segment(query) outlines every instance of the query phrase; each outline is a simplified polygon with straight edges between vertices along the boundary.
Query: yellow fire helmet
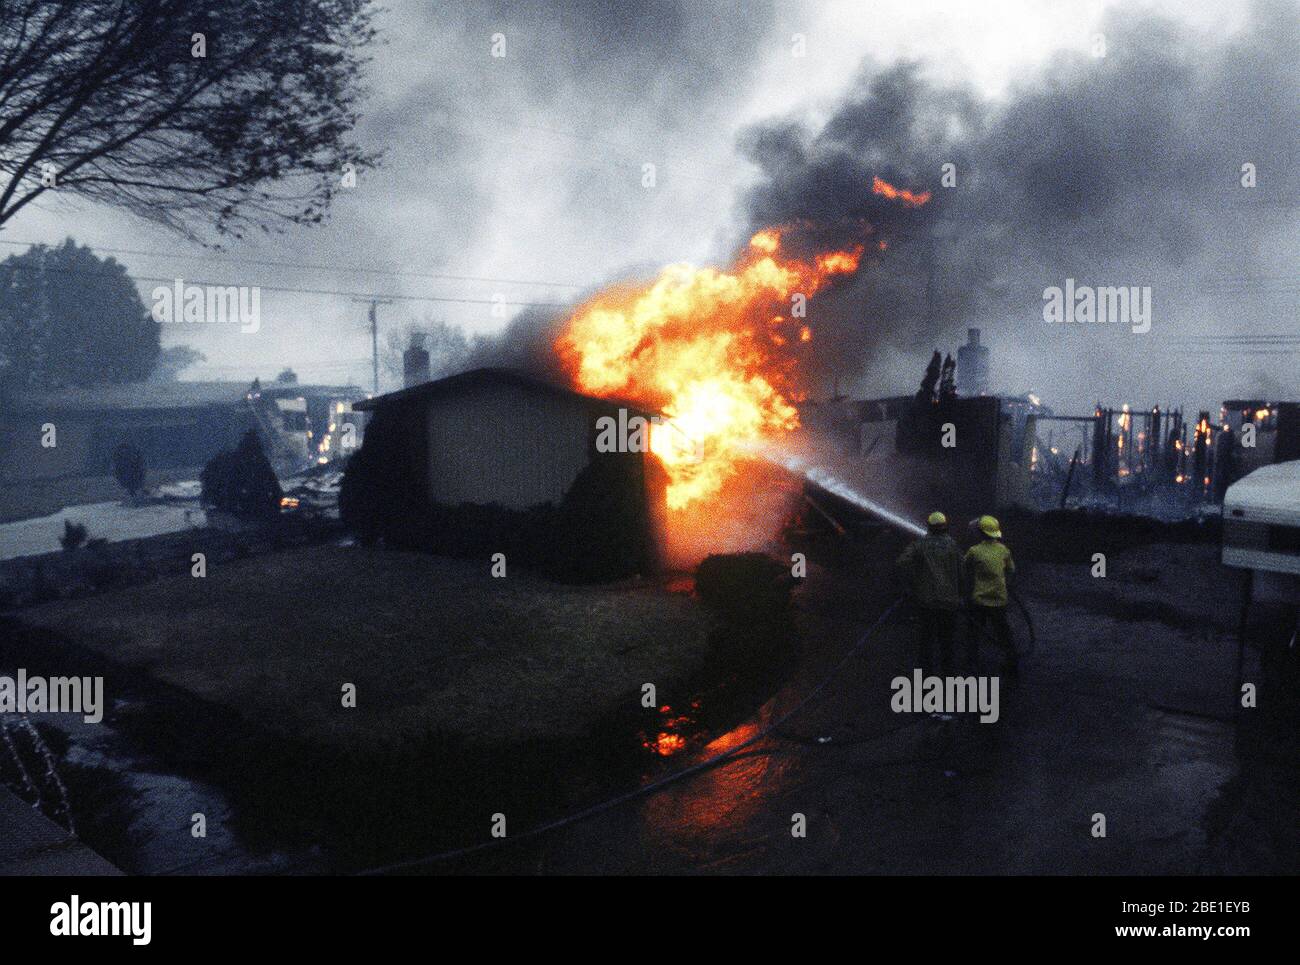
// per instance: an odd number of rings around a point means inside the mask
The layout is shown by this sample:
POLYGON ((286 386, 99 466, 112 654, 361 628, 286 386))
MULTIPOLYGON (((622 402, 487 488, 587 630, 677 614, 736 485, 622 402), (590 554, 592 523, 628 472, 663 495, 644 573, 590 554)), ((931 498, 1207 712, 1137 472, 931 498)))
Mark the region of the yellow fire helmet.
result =
POLYGON ((991 538, 1001 538, 1002 534, 1000 529, 1000 525, 997 519, 988 515, 983 515, 978 521, 978 527, 983 534, 991 538))
POLYGON ((927 519, 927 524, 932 528, 938 528, 947 526, 947 517, 941 512, 935 511, 930 514, 927 519))

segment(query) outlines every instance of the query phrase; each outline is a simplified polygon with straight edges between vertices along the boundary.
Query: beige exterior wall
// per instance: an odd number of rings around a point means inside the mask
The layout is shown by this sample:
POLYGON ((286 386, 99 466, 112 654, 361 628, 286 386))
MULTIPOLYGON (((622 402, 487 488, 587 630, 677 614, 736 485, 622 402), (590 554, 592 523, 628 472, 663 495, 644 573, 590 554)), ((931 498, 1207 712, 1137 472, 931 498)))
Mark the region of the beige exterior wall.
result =
POLYGON ((591 411, 583 401, 507 383, 487 383, 428 401, 426 412, 430 500, 444 504, 493 503, 519 510, 547 501, 559 502, 589 460, 588 441, 594 429, 591 411))

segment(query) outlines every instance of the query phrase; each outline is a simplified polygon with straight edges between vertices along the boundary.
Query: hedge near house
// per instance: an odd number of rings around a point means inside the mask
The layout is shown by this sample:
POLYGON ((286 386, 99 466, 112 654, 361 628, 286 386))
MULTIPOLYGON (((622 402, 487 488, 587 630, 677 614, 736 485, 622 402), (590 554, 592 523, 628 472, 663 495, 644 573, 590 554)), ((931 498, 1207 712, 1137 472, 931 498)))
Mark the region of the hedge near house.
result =
POLYGON ((204 505, 244 520, 264 520, 278 516, 282 491, 275 473, 254 430, 247 430, 236 449, 218 453, 205 467, 201 475, 201 500, 204 505))

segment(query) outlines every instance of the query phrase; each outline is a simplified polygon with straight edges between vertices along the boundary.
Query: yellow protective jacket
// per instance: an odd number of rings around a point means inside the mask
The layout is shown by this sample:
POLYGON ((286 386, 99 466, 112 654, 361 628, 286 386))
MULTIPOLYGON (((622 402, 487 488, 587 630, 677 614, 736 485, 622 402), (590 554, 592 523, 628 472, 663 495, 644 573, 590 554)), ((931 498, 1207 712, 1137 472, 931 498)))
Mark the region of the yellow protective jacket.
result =
POLYGON ((963 568, 971 602, 976 605, 990 607, 1004 607, 1008 605, 1007 575, 1015 572, 1015 566, 1009 549, 998 540, 985 539, 968 550, 965 556, 963 568))

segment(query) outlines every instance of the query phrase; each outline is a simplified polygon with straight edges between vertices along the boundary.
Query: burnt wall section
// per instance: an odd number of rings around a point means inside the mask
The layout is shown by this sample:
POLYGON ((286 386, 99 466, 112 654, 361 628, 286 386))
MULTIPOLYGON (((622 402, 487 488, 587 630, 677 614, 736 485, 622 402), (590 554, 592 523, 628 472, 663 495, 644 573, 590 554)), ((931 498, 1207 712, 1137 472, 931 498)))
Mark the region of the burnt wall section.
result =
POLYGON ((961 515, 977 515, 990 512, 1011 494, 1015 488, 999 478, 1000 470, 1012 468, 1012 441, 1000 411, 1000 400, 996 397, 946 399, 935 402, 916 402, 899 413, 895 445, 898 453, 905 458, 908 471, 916 475, 916 490, 925 504, 945 507, 945 511, 961 515))

